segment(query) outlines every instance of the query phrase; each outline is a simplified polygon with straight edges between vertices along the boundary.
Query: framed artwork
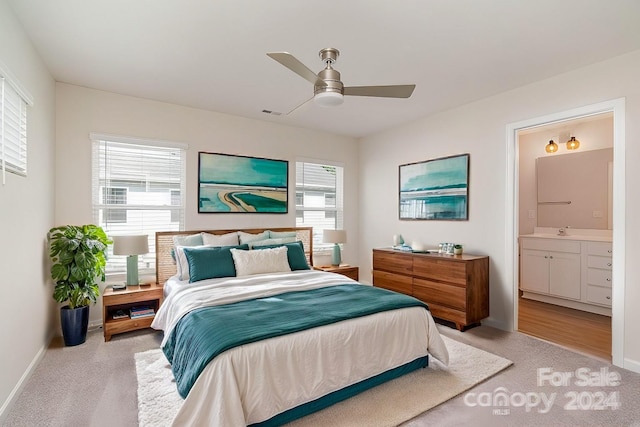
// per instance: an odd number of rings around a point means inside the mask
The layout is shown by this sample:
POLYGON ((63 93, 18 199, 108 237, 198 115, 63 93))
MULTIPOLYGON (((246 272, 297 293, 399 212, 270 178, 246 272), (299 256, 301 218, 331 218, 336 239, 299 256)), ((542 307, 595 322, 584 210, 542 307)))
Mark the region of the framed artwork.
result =
POLYGON ((199 152, 198 171, 198 213, 288 213, 288 161, 245 156, 215 153, 199 152))
POLYGON ((447 157, 434 159, 421 162, 399 165, 399 218, 407 220, 468 220, 468 190, 469 168, 469 153, 447 157))

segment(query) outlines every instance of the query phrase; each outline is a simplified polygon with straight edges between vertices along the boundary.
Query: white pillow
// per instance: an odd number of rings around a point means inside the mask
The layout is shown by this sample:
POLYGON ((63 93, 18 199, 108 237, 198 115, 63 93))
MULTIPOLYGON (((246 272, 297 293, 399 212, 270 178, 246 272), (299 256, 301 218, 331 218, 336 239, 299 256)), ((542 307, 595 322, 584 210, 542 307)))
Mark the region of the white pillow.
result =
POLYGON ((265 231, 260 233, 254 234, 238 231, 238 233, 240 244, 244 244, 255 241, 260 240, 264 240, 269 238, 269 231, 265 231))
POLYGON ((288 249, 285 245, 281 247, 258 250, 250 250, 250 251, 234 249, 230 250, 233 258, 237 276, 244 276, 263 273, 286 272, 291 271, 288 261, 287 253, 288 249))
POLYGON ((204 245, 221 246, 235 246, 239 245, 239 240, 237 232, 233 232, 221 235, 216 235, 204 232, 201 233, 201 234, 204 245))

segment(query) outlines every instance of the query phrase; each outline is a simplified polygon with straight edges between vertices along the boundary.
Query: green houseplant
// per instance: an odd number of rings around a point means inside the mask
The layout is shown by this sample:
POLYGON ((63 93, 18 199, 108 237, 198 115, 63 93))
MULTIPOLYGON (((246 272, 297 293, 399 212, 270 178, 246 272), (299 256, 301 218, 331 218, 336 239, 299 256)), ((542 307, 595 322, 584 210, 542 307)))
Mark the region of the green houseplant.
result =
POLYGON ((106 254, 107 246, 111 241, 101 227, 89 224, 80 226, 68 225, 52 228, 48 233, 49 253, 52 262, 51 271, 51 276, 55 284, 53 298, 59 303, 67 303, 61 309, 61 321, 64 340, 67 346, 82 344, 86 338, 89 315, 89 305, 96 302, 99 295, 98 279, 105 280, 106 254))

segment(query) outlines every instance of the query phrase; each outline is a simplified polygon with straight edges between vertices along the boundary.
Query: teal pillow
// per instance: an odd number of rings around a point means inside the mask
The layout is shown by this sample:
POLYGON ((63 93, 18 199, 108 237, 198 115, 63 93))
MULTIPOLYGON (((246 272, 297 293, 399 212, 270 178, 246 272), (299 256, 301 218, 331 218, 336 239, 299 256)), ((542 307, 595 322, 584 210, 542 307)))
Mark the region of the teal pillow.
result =
POLYGON ((252 250, 256 250, 286 246, 287 248, 287 256, 290 267, 292 271, 299 270, 309 270, 310 268, 308 264, 306 256, 304 252, 303 245, 301 241, 294 242, 281 244, 268 245, 260 246, 253 246, 252 250))
POLYGON ((234 246, 208 247, 184 247, 184 253, 189 266, 190 283, 207 279, 227 277, 236 277, 236 272, 234 262, 230 249, 234 248, 236 249, 249 250, 248 244, 234 246))

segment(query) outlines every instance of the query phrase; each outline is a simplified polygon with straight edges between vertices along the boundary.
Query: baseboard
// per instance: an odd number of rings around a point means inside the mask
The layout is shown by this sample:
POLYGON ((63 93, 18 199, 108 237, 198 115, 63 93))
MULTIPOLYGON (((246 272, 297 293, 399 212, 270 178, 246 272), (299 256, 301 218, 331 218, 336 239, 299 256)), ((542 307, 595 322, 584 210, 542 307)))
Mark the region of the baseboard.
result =
POLYGON ((623 368, 631 371, 640 374, 640 362, 638 361, 627 358, 624 358, 624 364, 623 368))
POLYGON ((498 329, 506 331, 512 331, 513 327, 506 322, 490 317, 481 321, 481 324, 485 326, 489 326, 498 329))
POLYGON ((29 379, 44 356, 48 347, 48 343, 52 340, 54 334, 50 334, 49 339, 46 340, 46 344, 42 346, 29 365, 11 392, 0 408, 0 425, 4 425, 10 409, 15 401, 22 391, 28 379, 29 379))

